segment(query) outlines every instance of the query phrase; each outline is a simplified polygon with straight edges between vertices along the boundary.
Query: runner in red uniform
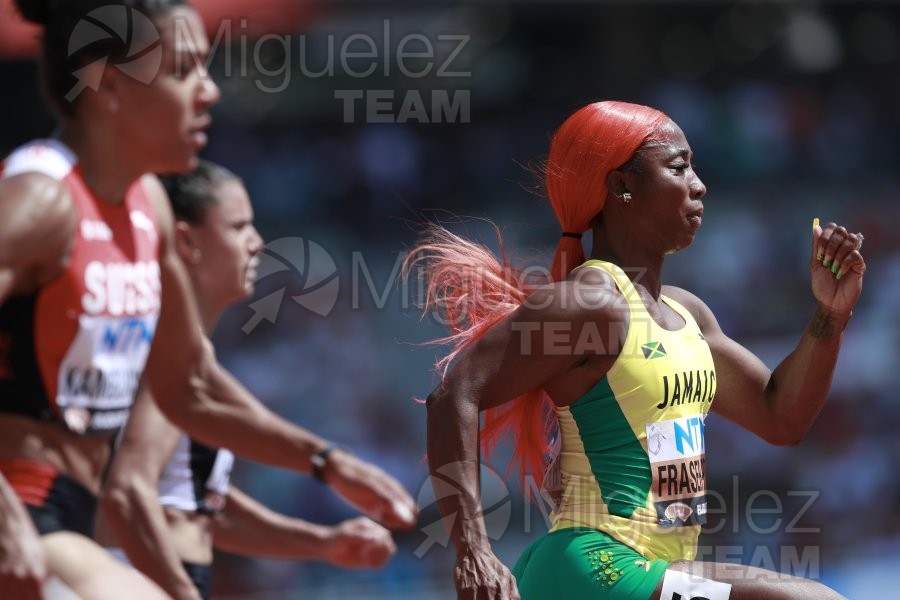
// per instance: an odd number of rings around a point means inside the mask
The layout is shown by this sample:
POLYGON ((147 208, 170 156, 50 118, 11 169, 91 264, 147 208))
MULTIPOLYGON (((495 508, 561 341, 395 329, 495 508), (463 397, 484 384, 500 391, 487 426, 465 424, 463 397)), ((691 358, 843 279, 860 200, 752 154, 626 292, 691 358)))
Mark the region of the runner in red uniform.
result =
MULTIPOLYGON (((160 181, 147 173, 189 171, 195 167, 219 92, 204 70, 209 44, 197 13, 181 0, 16 0, 23 16, 44 26, 42 61, 46 95, 61 119, 57 141, 28 144, 8 157, 0 184, 0 444, 0 598, 37 598, 47 571, 85 598, 120 598, 124 588, 130 598, 162 598, 158 588, 119 565, 90 539, 96 496, 114 432, 122 422, 143 375, 165 416, 205 444, 230 447, 240 456, 309 473, 312 458, 330 444, 274 416, 219 367, 207 343, 186 275, 174 251, 172 213, 160 181), (89 29, 131 33, 126 36, 83 36, 89 29), (42 536, 38 545, 23 502, 42 536)), ((394 479, 343 451, 328 453, 329 484, 345 498, 387 526, 411 526, 414 521, 414 502, 394 479)))

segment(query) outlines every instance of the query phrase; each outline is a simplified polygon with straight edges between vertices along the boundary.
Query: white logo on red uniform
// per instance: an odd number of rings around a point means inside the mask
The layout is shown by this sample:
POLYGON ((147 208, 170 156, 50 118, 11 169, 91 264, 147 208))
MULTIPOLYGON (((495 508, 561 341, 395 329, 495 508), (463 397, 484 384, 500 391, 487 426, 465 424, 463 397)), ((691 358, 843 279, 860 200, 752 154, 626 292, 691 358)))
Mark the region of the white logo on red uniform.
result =
POLYGON ((104 221, 88 219, 84 219, 80 221, 80 234, 83 239, 87 241, 112 241, 113 237, 113 233, 110 227, 104 221))
POLYGON ((133 263, 106 263, 92 260, 85 269, 84 279, 87 292, 82 295, 82 307, 85 313, 90 315, 135 316, 159 311, 161 289, 159 264, 155 261, 141 261, 133 263))
POLYGON ((130 212, 130 219, 132 226, 136 229, 145 231, 151 239, 155 239, 157 235, 156 229, 153 220, 148 217, 145 213, 141 211, 134 210, 130 212))

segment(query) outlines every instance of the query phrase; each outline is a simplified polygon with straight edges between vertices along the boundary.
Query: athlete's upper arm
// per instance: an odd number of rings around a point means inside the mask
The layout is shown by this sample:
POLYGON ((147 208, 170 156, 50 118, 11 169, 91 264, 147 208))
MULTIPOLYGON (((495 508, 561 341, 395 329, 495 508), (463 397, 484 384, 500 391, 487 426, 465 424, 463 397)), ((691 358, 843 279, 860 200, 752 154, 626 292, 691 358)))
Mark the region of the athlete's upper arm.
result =
POLYGON ((174 239, 174 219, 165 190, 157 177, 148 175, 144 181, 145 188, 153 203, 160 237, 159 256, 161 287, 161 312, 146 368, 146 377, 158 405, 167 416, 178 408, 190 393, 190 386, 199 383, 205 363, 204 335, 188 275, 175 250, 174 239))
POLYGON ((626 327, 621 305, 610 300, 616 292, 601 286, 580 287, 568 281, 548 286, 537 291, 521 306, 491 327, 463 353, 435 393, 435 397, 460 394, 478 404, 480 410, 497 406, 533 389, 543 386, 592 357, 605 352, 610 359, 608 350, 615 347, 615 326, 626 327))
POLYGON ((0 304, 11 294, 32 292, 59 275, 65 267, 74 237, 75 224, 77 215, 70 196, 64 185, 49 176, 38 173, 24 173, 0 180, 0 304))
POLYGON ((770 439, 773 425, 773 411, 767 393, 771 375, 770 369, 754 354, 730 338, 724 333, 711 310, 697 296, 676 288, 666 288, 665 293, 681 303, 692 312, 709 346, 715 364, 717 388, 711 410, 736 423, 765 439, 770 439))
POLYGON ((139 477, 147 486, 155 486, 165 465, 169 460, 176 446, 180 432, 176 427, 169 422, 157 407, 148 387, 142 383, 139 390, 110 468, 106 486, 108 490, 129 484, 139 477))

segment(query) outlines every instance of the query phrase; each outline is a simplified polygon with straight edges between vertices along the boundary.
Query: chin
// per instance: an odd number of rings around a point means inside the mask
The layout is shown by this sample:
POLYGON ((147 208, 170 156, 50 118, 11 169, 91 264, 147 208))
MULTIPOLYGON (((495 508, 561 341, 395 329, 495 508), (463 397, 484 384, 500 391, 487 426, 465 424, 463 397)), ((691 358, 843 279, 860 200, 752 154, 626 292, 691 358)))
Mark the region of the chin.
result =
POLYGON ((186 174, 191 172, 197 168, 199 164, 199 156, 197 152, 187 148, 181 147, 179 153, 172 152, 167 155, 168 161, 167 169, 161 172, 176 174, 186 174))
POLYGON ((172 173, 186 174, 195 170, 199 165, 199 159, 198 154, 192 153, 173 170, 172 173))
POLYGON ((152 172, 159 174, 174 175, 184 175, 190 173, 198 166, 199 162, 196 157, 189 161, 175 162, 170 160, 165 164, 163 166, 152 169, 152 172))
POLYGON ((693 243, 693 235, 690 238, 669 250, 665 252, 665 255, 670 255, 687 248, 693 243))
POLYGON ((249 298, 253 296, 255 291, 255 284, 252 282, 245 282, 238 296, 239 296, 238 300, 244 300, 249 298))

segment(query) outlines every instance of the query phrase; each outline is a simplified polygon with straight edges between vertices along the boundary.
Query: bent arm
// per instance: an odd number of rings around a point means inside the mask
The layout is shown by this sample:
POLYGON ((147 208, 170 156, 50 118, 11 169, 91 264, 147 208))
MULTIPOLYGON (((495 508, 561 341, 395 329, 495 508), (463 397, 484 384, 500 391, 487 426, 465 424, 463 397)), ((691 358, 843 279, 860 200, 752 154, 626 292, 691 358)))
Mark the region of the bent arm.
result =
POLYGON ((718 389, 711 409, 774 444, 791 445, 799 443, 823 407, 830 387, 842 340, 842 334, 861 292, 865 263, 859 251, 859 242, 855 234, 849 234, 845 228, 829 223, 824 229, 814 224, 809 265, 813 292, 817 305, 813 318, 796 347, 772 372, 755 356, 723 333, 711 311, 698 298, 679 290, 675 291, 691 306, 712 352, 717 374, 718 389))
POLYGON ((310 456, 326 446, 324 440, 283 420, 267 409, 217 363, 212 347, 201 330, 201 323, 186 271, 177 256, 171 239, 173 230, 172 214, 162 186, 156 178, 147 177, 144 182, 155 203, 160 233, 160 265, 162 293, 161 313, 147 365, 146 376, 158 405, 167 418, 201 442, 216 447, 227 447, 237 454, 259 462, 306 472, 311 471, 310 456))
POLYGON ((321 526, 302 520, 275 513, 232 486, 224 511, 215 520, 214 543, 217 549, 239 554, 298 560, 323 560, 336 565, 350 568, 383 566, 396 549, 389 531, 367 518, 361 517, 343 522, 334 526, 321 526))
POLYGON ((101 501, 103 513, 114 532, 117 540, 134 566, 158 584, 171 596, 179 600, 199 600, 198 592, 182 566, 181 559, 172 543, 167 520, 158 496, 158 481, 177 444, 180 433, 165 418, 157 408, 148 390, 142 385, 109 472, 101 501))
POLYGON ((490 551, 480 500, 479 466, 480 462, 479 412, 499 406, 533 389, 547 386, 582 363, 590 352, 579 351, 577 341, 587 325, 600 334, 602 348, 611 348, 610 325, 623 319, 611 302, 594 299, 581 303, 567 302, 575 293, 608 295, 608 290, 576 291, 570 281, 534 293, 527 303, 493 326, 464 352, 440 385, 428 398, 427 450, 429 466, 440 510, 445 517, 458 557, 490 551))
MULTIPOLYGON (((198 440, 210 446, 228 448, 236 454, 256 461, 308 473, 312 470, 311 457, 329 446, 322 438, 279 417, 270 411, 217 363, 210 343, 201 330, 201 322, 185 269, 174 251, 172 214, 162 187, 157 178, 147 178, 147 188, 156 203, 160 234, 160 268, 163 295, 160 319, 148 359, 146 374, 159 408, 172 422, 198 440)), ((339 494, 377 520, 391 527, 410 527, 415 523, 414 502, 399 483, 379 469, 347 454, 331 460, 333 473, 328 482, 339 494)))
POLYGON ((324 545, 328 538, 328 528, 290 517, 274 512, 231 485, 229 491, 225 508, 216 518, 214 524, 214 544, 217 549, 243 555, 259 556, 294 559, 324 559, 324 545))
POLYGON ((831 383, 841 344, 842 331, 849 317, 831 314, 819 306, 795 349, 771 372, 754 354, 724 334, 709 309, 703 306, 700 314, 702 330, 712 352, 717 375, 717 391, 711 409, 769 442, 778 445, 794 445, 800 441, 814 421, 824 405, 831 383))

